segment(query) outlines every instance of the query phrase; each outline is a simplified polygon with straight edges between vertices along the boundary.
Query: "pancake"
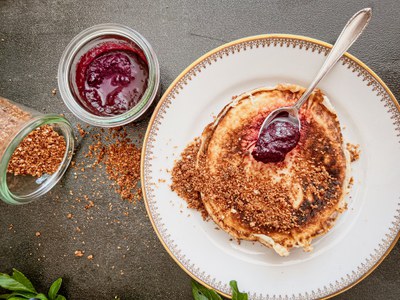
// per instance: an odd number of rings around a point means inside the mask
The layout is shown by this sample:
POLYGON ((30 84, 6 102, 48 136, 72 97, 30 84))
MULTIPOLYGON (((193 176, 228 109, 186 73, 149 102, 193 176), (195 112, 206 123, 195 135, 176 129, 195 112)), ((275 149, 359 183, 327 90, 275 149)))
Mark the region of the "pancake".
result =
POLYGON ((197 183, 195 187, 208 214, 221 228, 237 239, 255 241, 273 249, 281 256, 287 256, 291 247, 301 247, 306 251, 312 251, 311 240, 327 232, 334 224, 337 217, 347 207, 344 199, 349 183, 350 160, 348 152, 344 145, 339 122, 337 115, 326 96, 319 90, 315 91, 301 109, 299 114, 301 122, 300 140, 296 147, 287 154, 283 162, 273 163, 257 162, 250 153, 254 147, 262 122, 269 113, 276 108, 294 104, 306 89, 293 85, 279 85, 274 88, 261 88, 243 94, 235 98, 224 108, 213 122, 207 126, 202 134, 196 159, 197 183))

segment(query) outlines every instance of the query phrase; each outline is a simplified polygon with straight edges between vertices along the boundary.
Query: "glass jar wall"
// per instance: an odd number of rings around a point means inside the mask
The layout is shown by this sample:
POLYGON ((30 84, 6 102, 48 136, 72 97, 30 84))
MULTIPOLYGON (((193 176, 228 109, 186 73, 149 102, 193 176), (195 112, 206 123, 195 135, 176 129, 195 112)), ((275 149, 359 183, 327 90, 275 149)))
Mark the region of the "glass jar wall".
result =
POLYGON ((72 158, 74 146, 74 139, 72 127, 64 117, 54 114, 42 114, 32 109, 4 98, 0 97, 0 198, 5 202, 11 204, 23 204, 35 200, 49 191, 59 181, 66 170, 72 158))

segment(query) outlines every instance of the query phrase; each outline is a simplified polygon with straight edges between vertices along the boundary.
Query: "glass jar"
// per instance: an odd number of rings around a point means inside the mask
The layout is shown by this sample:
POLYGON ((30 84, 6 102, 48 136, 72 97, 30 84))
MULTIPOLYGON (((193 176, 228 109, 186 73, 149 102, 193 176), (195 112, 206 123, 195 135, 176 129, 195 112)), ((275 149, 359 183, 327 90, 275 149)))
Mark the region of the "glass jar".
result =
MULTIPOLYGON (((45 194, 59 181, 66 170, 72 158, 74 146, 74 139, 72 127, 68 121, 63 117, 59 115, 48 114, 44 115, 34 110, 1 97, 0 98, 0 198, 5 202, 11 204, 22 204, 30 202, 45 194), (62 136, 65 142, 65 150, 61 162, 52 174, 43 173, 39 176, 23 175, 10 172, 9 165, 14 153, 17 149, 21 150, 20 143, 32 132, 44 125, 50 125, 52 129, 57 133, 57 136, 62 136)), ((14 163, 18 164, 19 160, 14 163)), ((28 154, 33 155, 33 153, 28 154)))
POLYGON ((147 40, 142 35, 128 27, 123 25, 109 23, 111 24, 102 24, 91 27, 83 31, 73 38, 62 54, 58 70, 58 84, 61 97, 68 108, 73 114, 83 121, 94 126, 107 127, 114 127, 124 125, 140 118, 151 108, 154 101, 159 96, 160 86, 160 71, 157 57, 153 49, 147 40), (119 42, 127 40, 137 45, 143 52, 147 60, 148 66, 148 81, 147 88, 137 104, 127 111, 121 114, 113 116, 100 116, 93 113, 84 108, 81 101, 76 83, 76 76, 77 66, 82 56, 92 49, 110 41, 119 42))

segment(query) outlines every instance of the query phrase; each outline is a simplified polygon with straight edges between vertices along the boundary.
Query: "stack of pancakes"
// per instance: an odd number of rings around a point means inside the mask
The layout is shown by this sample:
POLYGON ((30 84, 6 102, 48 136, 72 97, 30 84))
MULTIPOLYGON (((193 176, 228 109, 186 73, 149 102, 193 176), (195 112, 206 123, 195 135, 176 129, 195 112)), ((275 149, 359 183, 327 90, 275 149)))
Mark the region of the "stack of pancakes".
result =
POLYGON ((274 249, 278 254, 284 256, 288 255, 290 247, 303 247, 306 252, 312 250, 311 240, 317 236, 326 233, 333 225, 336 218, 346 207, 344 199, 349 183, 350 162, 348 152, 345 148, 337 115, 326 97, 318 90, 314 92, 300 110, 301 131, 299 144, 288 154, 283 162, 275 163, 265 163, 256 161, 251 154, 258 136, 258 132, 265 117, 276 108, 294 104, 304 92, 304 88, 293 85, 279 85, 274 88, 261 88, 243 94, 233 99, 220 113, 213 123, 209 124, 203 132, 196 160, 196 168, 202 184, 197 187, 201 200, 212 219, 224 230, 237 239, 256 241, 274 249))

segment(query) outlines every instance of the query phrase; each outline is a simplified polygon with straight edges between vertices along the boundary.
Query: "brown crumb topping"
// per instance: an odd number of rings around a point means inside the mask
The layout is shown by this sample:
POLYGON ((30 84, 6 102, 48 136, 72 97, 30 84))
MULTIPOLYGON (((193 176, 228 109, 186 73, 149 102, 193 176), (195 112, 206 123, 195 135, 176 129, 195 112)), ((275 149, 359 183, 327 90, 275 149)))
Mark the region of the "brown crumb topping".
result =
POLYGON ((49 125, 44 125, 34 130, 26 136, 14 152, 9 162, 7 172, 16 175, 28 175, 40 177, 44 174, 54 174, 62 162, 66 149, 66 143, 64 137, 60 135, 49 125))
MULTIPOLYGON (((213 203, 222 211, 228 212, 255 231, 260 233, 271 232, 282 232, 286 233, 310 221, 316 212, 323 210, 336 204, 340 195, 341 187, 337 176, 343 176, 343 174, 334 175, 338 166, 330 165, 331 175, 324 163, 332 154, 328 152, 330 140, 319 136, 318 132, 313 132, 315 141, 305 147, 308 153, 296 156, 292 167, 302 187, 302 192, 309 201, 303 201, 299 207, 293 208, 291 193, 292 187, 281 183, 292 179, 287 175, 281 174, 278 182, 264 180, 265 173, 256 170, 264 167, 255 161, 256 167, 250 174, 245 170, 250 158, 244 151, 240 150, 237 143, 243 144, 243 139, 232 138, 226 141, 226 149, 236 149, 222 157, 218 162, 217 171, 211 171, 205 162, 204 157, 200 155, 199 164, 196 169, 196 162, 200 144, 199 138, 188 145, 175 165, 172 171, 172 182, 171 189, 188 202, 188 207, 199 210, 205 218, 207 213, 200 195, 210 195, 213 199, 213 203)), ((269 164, 273 174, 278 174, 282 164, 269 164)), ((310 142, 304 138, 299 142, 303 145, 310 142)))
POLYGON ((200 190, 200 179, 196 170, 196 160, 200 145, 200 139, 195 139, 192 143, 188 145, 181 155, 180 159, 176 161, 172 171, 172 176, 173 182, 170 188, 174 191, 188 203, 188 207, 195 209, 201 212, 203 218, 207 218, 208 214, 201 199, 199 190, 200 190))

